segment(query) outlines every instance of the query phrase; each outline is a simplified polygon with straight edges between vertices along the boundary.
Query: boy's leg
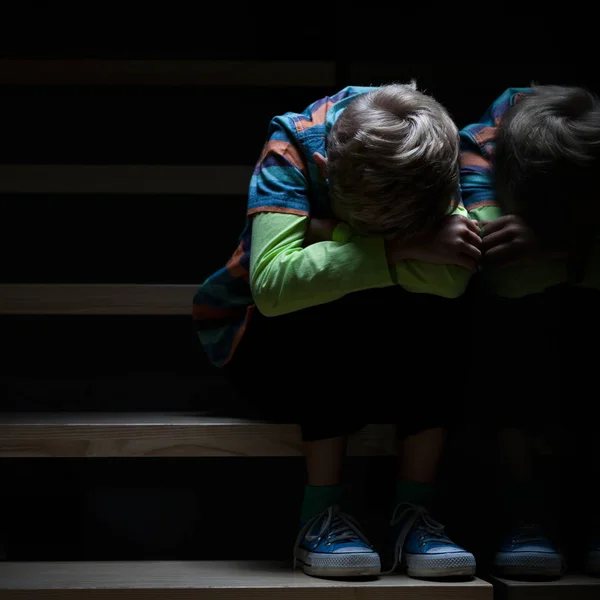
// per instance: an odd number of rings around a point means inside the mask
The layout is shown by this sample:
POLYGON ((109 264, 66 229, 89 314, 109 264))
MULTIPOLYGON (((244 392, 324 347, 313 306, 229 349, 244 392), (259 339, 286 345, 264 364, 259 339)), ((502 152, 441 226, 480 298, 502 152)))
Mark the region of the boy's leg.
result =
POLYGON ((355 521, 344 512, 344 497, 341 478, 342 463, 345 454, 347 435, 362 427, 362 425, 302 425, 303 445, 306 459, 307 477, 302 508, 300 529, 294 549, 294 558, 307 574, 326 577, 350 577, 379 575, 381 568, 380 558, 363 534, 355 521), (339 436, 340 431, 345 429, 346 434, 339 436))
POLYGON ((446 438, 446 429, 442 427, 431 427, 405 436, 398 425, 398 435, 401 440, 399 444, 398 455, 398 468, 396 484, 396 505, 410 503, 431 510, 433 501, 436 477, 439 463, 442 457, 446 438))
MULTIPOLYGON (((403 515, 403 510, 397 511, 396 517, 402 517, 396 525, 397 533, 407 518, 432 525, 433 521, 425 516, 433 493, 433 484, 444 444, 446 419, 439 400, 442 396, 443 386, 438 389, 431 385, 408 387, 401 385, 402 379, 429 382, 432 368, 440 368, 430 355, 443 355, 451 349, 456 351, 456 339, 448 329, 455 329, 458 324, 453 319, 461 304, 430 296, 411 294, 397 287, 384 290, 374 290, 366 294, 351 295, 344 300, 344 320, 352 333, 351 337, 340 332, 339 339, 344 341, 349 351, 342 365, 331 367, 329 374, 338 380, 343 373, 349 378, 350 385, 343 390, 335 390, 342 399, 340 415, 347 414, 348 400, 354 399, 368 422, 388 422, 402 417, 404 423, 398 427, 398 435, 402 438, 397 489, 399 501, 409 511, 403 515), (410 396, 412 389, 419 397, 410 396), (389 395, 393 389, 398 396, 389 395)), ((452 574, 460 574, 460 570, 439 572, 429 569, 423 576, 446 576, 452 574)), ((336 481, 336 468, 327 468, 326 479, 320 474, 321 482, 336 481)), ((468 554, 471 564, 467 574, 474 572, 474 557, 468 554)))
POLYGON ((410 576, 431 578, 453 576, 469 576, 475 574, 475 557, 455 544, 445 535, 443 526, 430 516, 439 466, 444 451, 448 428, 453 421, 460 421, 462 412, 455 393, 448 389, 456 381, 458 395, 466 388, 460 380, 463 372, 464 348, 470 346, 469 333, 465 326, 471 296, 453 300, 405 292, 398 298, 399 334, 403 342, 399 347, 399 370, 406 384, 397 388, 398 408, 395 414, 399 444, 395 507, 389 532, 393 564, 404 563, 410 576))
MULTIPOLYGON (((442 456, 446 439, 446 429, 440 426, 426 429, 406 436, 400 446, 398 465, 398 478, 400 483, 407 482, 433 487, 437 476, 438 466, 442 456)), ((419 504, 430 507, 432 496, 423 494, 412 499, 408 493, 404 500, 411 501, 415 500, 419 504)))
POLYGON ((438 467, 443 453, 446 436, 446 429, 438 425, 435 418, 428 423, 423 421, 422 429, 417 431, 404 429, 399 426, 400 443, 398 461, 398 476, 396 486, 396 505, 390 529, 390 538, 393 543, 393 562, 404 562, 408 576, 431 578, 454 576, 470 576, 475 574, 476 564, 474 556, 453 542, 445 535, 443 526, 429 515, 433 503, 438 467))
POLYGON ((306 433, 307 429, 305 425, 303 428, 303 452, 306 459, 307 479, 307 485, 312 486, 331 486, 341 484, 341 473, 343 460, 345 453, 347 440, 347 436, 328 437, 324 439, 319 439, 312 436, 307 437, 306 433))
POLYGON ((348 414, 343 409, 352 398, 352 384, 345 380, 348 373, 354 373, 354 355, 350 351, 348 327, 352 316, 342 303, 333 303, 282 317, 268 318, 255 315, 229 369, 239 392, 255 410, 256 415, 271 421, 300 424, 307 474, 298 533, 294 549, 295 563, 310 575, 348 577, 378 575, 380 571, 380 559, 356 523, 343 510, 344 504, 341 471, 348 435, 362 428, 364 423, 349 423, 344 418, 348 414))
POLYGON ((346 448, 348 435, 361 428, 363 424, 342 426, 338 424, 329 425, 325 424, 301 424, 306 470, 306 483, 301 514, 301 522, 305 523, 312 518, 333 506, 344 507, 344 498, 342 482, 342 469, 346 448))

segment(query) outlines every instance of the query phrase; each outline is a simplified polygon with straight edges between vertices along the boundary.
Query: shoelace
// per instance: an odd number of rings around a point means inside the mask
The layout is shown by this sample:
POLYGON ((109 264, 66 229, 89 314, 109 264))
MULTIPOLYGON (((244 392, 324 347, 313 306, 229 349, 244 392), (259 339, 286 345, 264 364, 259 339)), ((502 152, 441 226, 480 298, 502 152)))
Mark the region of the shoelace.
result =
MULTIPOLYGON (((338 506, 332 506, 308 521, 301 529, 297 537, 294 548, 297 548, 304 537, 317 523, 322 520, 322 524, 315 539, 321 541, 327 538, 327 544, 331 544, 346 541, 352 541, 359 540, 370 547, 369 541, 360 530, 358 523, 351 517, 342 512, 338 506)), ((296 566, 296 558, 294 555, 294 569, 296 566)))
POLYGON ((444 527, 442 524, 430 517, 428 511, 423 507, 409 503, 405 503, 397 506, 393 514, 390 525, 392 527, 405 520, 404 525, 400 531, 396 540, 394 548, 394 558, 393 567, 383 574, 390 574, 395 571, 402 558, 403 547, 408 534, 417 521, 420 521, 419 528, 427 533, 422 538, 422 543, 429 541, 450 541, 444 534, 444 527))

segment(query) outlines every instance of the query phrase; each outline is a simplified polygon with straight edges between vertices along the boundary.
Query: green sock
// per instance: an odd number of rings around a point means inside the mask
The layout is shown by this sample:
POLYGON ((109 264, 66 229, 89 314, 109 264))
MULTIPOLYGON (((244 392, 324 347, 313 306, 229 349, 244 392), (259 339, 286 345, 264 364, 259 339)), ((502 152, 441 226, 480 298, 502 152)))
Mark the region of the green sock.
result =
POLYGON ((396 504, 407 502, 429 509, 431 506, 434 494, 434 484, 422 483, 398 479, 396 483, 396 504))
POLYGON ((301 521, 305 522, 333 505, 341 505, 343 501, 344 491, 342 485, 320 486, 310 486, 305 486, 304 496, 301 513, 301 521))

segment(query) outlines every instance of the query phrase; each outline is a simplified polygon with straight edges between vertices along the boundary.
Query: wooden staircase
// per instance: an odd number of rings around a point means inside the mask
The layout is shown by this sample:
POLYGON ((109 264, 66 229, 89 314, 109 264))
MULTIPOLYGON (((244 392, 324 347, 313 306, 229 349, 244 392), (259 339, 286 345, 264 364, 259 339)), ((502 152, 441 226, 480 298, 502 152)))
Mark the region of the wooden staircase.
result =
MULTIPOLYGON (((393 598, 398 592, 411 600, 492 600, 492 586, 480 578, 458 582, 426 582, 399 575, 382 577, 376 580, 349 582, 315 579, 293 570, 290 559, 284 556, 280 561, 154 561, 26 561, 0 563, 0 600, 31 599, 138 598, 182 599, 193 598, 309 598, 341 598, 350 593, 357 598, 393 598)), ((0 414, 0 459, 49 459, 66 458, 93 459, 112 458, 144 460, 162 458, 291 458, 300 456, 299 433, 295 425, 282 425, 188 414, 148 413, 20 413, 0 414)), ((349 456, 371 458, 389 456, 394 452, 393 425, 371 425, 351 439, 349 456)))
MULTIPOLYGON (((214 375, 208 366, 190 355, 187 322, 196 285, 228 259, 243 223, 247 182, 271 117, 287 110, 300 110, 315 99, 345 86, 418 77, 420 86, 440 90, 452 113, 464 122, 497 87, 496 82, 483 83, 458 102, 443 88, 456 80, 445 64, 370 59, 362 50, 354 58, 340 59, 326 26, 336 18, 335 3, 319 5, 318 16, 289 14, 290 24, 302 20, 303 44, 290 40, 273 44, 269 18, 257 24, 255 6, 241 7, 235 21, 224 11, 229 27, 226 35, 203 22, 191 38, 167 33, 158 53, 148 40, 132 49, 130 37, 111 36, 112 48, 106 48, 106 35, 97 38, 89 31, 75 43, 81 50, 64 52, 73 29, 52 28, 52 40, 36 39, 36 49, 19 45, 9 58, 0 58, 0 92, 3 96, 5 121, 0 146, 0 200, 2 211, 0 306, 1 383, 18 377, 33 384, 0 400, 0 473, 20 465, 51 471, 59 464, 118 465, 126 461, 210 459, 274 459, 278 467, 301 456, 297 427, 220 416, 199 402, 198 410, 173 410, 173 405, 193 406, 197 399, 194 391, 184 403, 165 395, 150 412, 146 392, 126 391, 102 411, 103 396, 86 406, 88 380, 97 373, 128 379, 131 370, 165 364, 179 376, 199 381, 214 375), (60 390, 47 384, 57 373, 82 383, 65 413, 60 390), (53 44, 60 46, 49 60, 33 56, 53 44), (114 408, 124 398, 132 398, 138 410, 114 408), (36 407, 34 411, 21 412, 23 398, 36 407), (46 386, 49 391, 39 401, 35 395, 46 386)), ((567 579, 556 585, 511 584, 504 581, 428 582, 395 575, 372 581, 344 582, 315 579, 293 571, 286 555, 277 561, 203 560, 12 560, 9 546, 8 561, 0 562, 0 600, 189 600, 345 600, 492 600, 493 593, 506 600, 600 598, 598 583, 583 578, 567 579)), ((349 456, 375 462, 395 453, 391 425, 372 425, 351 439, 349 456)), ((0 498, 17 493, 16 484, 0 488, 0 498)), ((206 485, 212 494, 220 492, 217 480, 206 485)), ((228 535, 226 515, 221 515, 223 537, 228 535)))

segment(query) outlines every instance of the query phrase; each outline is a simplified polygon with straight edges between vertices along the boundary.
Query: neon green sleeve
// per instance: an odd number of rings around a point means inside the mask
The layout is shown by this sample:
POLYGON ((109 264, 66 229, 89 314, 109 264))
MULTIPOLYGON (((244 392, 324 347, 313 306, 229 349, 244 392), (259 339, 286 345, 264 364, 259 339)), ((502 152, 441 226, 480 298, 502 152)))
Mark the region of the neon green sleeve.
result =
MULTIPOLYGON (((395 283, 411 293, 424 293, 449 298, 456 298, 462 295, 466 290, 472 275, 471 271, 460 266, 428 263, 415 260, 405 260, 391 267, 392 277, 395 283)), ((340 223, 334 232, 333 239, 341 243, 353 239, 354 234, 348 225, 340 223)), ((461 204, 452 214, 468 217, 468 212, 461 204)))
POLYGON ((303 248, 308 218, 295 215, 265 212, 253 217, 250 279, 254 300, 259 310, 267 316, 277 316, 339 299, 349 293, 377 287, 386 287, 397 283, 410 292, 435 294, 443 297, 454 298, 463 294, 472 275, 468 270, 458 266, 430 264, 409 260, 390 268, 387 263, 383 241, 379 238, 355 236, 344 223, 334 231, 334 241, 322 242, 303 248))
MULTIPOLYGON (((396 275, 397 283, 408 291, 415 293, 426 293, 448 298, 456 298, 462 295, 466 290, 472 275, 471 271, 463 267, 456 265, 433 264, 412 260, 401 261, 396 266, 396 275)), ((452 214, 468 217, 468 213, 463 206, 459 206, 452 214)))
MULTIPOLYGON (((536 262, 513 265, 498 269, 490 273, 483 272, 487 284, 494 293, 501 297, 518 299, 527 296, 541 293, 550 288, 568 281, 566 260, 541 260, 536 262)), ((600 242, 598 242, 593 249, 583 281, 578 286, 587 288, 600 289, 600 242)), ((479 222, 483 220, 492 221, 503 216, 503 211, 497 206, 484 206, 470 212, 470 216, 479 222)))
POLYGON ((383 240, 376 238, 355 238, 345 243, 332 242, 322 242, 302 248, 309 217, 277 213, 260 213, 253 217, 250 268, 250 280, 254 301, 260 312, 267 316, 277 316, 336 300, 349 293, 377 287, 384 287, 393 285, 386 257, 383 240))
MULTIPOLYGON (((533 263, 518 264, 499 269, 492 274, 488 275, 487 280, 491 288, 497 295, 508 298, 521 298, 529 295, 541 293, 553 286, 568 283, 567 261, 558 259, 556 260, 543 260, 533 263)), ((580 287, 600 290, 600 242, 592 250, 582 282, 576 285, 580 287)))

